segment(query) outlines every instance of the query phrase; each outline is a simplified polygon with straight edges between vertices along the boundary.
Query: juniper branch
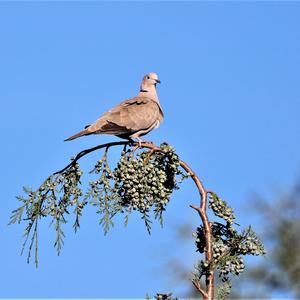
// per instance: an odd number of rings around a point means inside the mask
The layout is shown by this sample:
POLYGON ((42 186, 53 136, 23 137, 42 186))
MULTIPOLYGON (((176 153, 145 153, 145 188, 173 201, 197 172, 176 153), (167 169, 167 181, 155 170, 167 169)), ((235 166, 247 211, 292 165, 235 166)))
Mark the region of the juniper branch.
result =
POLYGON ((199 214, 202 224, 197 230, 197 250, 205 255, 205 260, 198 263, 197 272, 192 280, 193 285, 205 300, 214 300, 215 280, 215 272, 219 269, 222 274, 226 287, 221 294, 225 295, 230 287, 230 282, 227 276, 228 272, 228 262, 234 266, 233 270, 238 273, 244 268, 240 256, 248 254, 259 255, 264 252, 262 245, 251 228, 239 235, 232 227, 235 217, 231 208, 213 192, 205 189, 203 183, 187 163, 179 159, 173 148, 163 143, 160 147, 148 142, 137 143, 132 141, 119 141, 99 145, 79 152, 67 166, 49 176, 36 192, 25 190, 29 197, 28 199, 17 197, 24 204, 14 211, 9 224, 19 222, 23 219, 29 221, 25 231, 25 239, 22 252, 31 233, 32 240, 29 246, 28 263, 30 258, 32 248, 35 241, 35 260, 37 265, 38 242, 37 229, 39 219, 48 215, 52 216, 56 234, 55 246, 59 255, 63 242, 64 234, 60 225, 66 223, 65 215, 70 205, 76 205, 74 212, 76 217, 73 227, 76 232, 80 226, 79 220, 82 214, 82 208, 89 202, 98 207, 97 213, 102 215, 100 222, 106 234, 113 224, 112 219, 118 212, 125 213, 125 225, 127 225, 129 215, 133 210, 137 210, 141 213, 148 232, 150 233, 152 223, 149 213, 149 208, 154 207, 154 216, 163 224, 162 214, 172 192, 184 178, 191 177, 199 193, 199 204, 189 205, 199 214), (79 168, 78 161, 85 156, 100 149, 105 149, 104 155, 97 163, 91 173, 98 175, 98 179, 89 183, 90 188, 81 203, 78 198, 83 195, 80 185, 80 180, 82 172, 79 168), (123 146, 120 160, 114 171, 110 169, 107 161, 108 149, 117 146, 123 146), (226 225, 208 220, 207 208, 211 208, 215 215, 226 221, 226 225), (203 275, 205 279, 205 287, 201 287, 200 282, 203 275), (180 180, 176 182, 176 175, 183 176, 180 180), (22 217, 25 210, 27 218, 22 217), (178 169, 179 165, 184 172, 178 169), (149 150, 142 152, 143 148, 149 150), (115 185, 110 185, 112 180, 115 185))

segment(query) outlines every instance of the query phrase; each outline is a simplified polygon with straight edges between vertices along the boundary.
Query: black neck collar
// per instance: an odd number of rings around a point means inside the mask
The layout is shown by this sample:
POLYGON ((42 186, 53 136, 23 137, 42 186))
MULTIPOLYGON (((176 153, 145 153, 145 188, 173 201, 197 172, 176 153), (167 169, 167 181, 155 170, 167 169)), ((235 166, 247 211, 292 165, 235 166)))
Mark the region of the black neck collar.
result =
POLYGON ((140 92, 148 92, 148 90, 140 89, 140 92))

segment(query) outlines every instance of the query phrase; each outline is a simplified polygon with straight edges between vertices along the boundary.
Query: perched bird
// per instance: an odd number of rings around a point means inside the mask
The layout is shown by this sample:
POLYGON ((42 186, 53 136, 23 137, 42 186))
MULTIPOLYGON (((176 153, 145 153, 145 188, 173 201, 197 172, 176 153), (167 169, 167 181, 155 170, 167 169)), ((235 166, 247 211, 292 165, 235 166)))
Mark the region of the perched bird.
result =
POLYGON ((163 120, 164 116, 156 91, 156 85, 160 82, 156 73, 149 73, 144 76, 141 84, 139 94, 135 97, 121 102, 120 104, 104 113, 97 121, 92 124, 85 127, 85 129, 66 139, 65 141, 69 141, 79 137, 94 134, 108 134, 131 140, 135 138, 140 142, 141 142, 140 136, 143 136, 155 128, 157 128, 163 120))

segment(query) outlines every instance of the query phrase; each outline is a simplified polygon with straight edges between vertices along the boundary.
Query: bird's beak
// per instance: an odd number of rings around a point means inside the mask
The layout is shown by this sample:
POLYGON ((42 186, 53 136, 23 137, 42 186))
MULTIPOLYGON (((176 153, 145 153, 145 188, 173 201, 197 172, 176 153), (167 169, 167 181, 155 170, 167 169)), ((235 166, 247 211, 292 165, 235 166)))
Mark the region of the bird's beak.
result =
POLYGON ((161 81, 157 79, 156 80, 155 79, 156 83, 161 83, 161 81))

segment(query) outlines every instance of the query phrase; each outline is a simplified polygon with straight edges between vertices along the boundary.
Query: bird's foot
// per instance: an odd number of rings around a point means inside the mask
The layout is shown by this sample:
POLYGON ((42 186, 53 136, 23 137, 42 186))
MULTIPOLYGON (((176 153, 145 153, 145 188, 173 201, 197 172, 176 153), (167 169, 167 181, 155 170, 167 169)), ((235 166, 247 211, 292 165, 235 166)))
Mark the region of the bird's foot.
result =
POLYGON ((133 144, 137 144, 136 143, 138 144, 134 146, 132 150, 133 154, 137 149, 141 149, 142 147, 142 143, 143 141, 139 138, 137 136, 137 142, 132 139, 129 141, 133 143, 133 144))
POLYGON ((137 142, 136 140, 136 142, 132 139, 128 140, 131 141, 129 142, 136 143, 138 144, 133 148, 133 152, 134 152, 138 149, 144 148, 142 147, 142 143, 154 145, 155 144, 151 141, 147 141, 142 139, 138 137, 136 137, 137 142))
POLYGON ((142 143, 147 142, 141 139, 142 138, 137 137, 138 144, 138 148, 142 149, 140 148, 142 148, 142 143))

